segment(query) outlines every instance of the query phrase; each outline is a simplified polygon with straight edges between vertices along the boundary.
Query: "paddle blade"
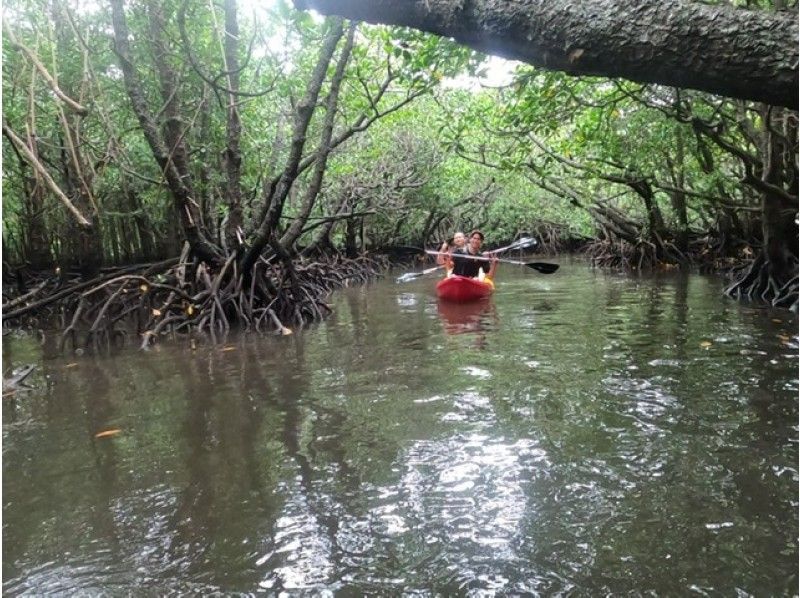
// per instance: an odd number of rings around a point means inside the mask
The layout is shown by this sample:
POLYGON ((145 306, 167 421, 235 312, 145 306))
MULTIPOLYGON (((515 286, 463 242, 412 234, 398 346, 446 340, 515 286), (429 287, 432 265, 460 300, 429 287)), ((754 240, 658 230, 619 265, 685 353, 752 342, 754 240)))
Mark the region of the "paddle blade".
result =
POLYGON ((402 283, 417 279, 423 275, 423 272, 410 272, 402 275, 396 278, 396 283, 402 283))
POLYGON ((536 239, 529 237, 522 237, 515 242, 511 247, 511 249, 523 249, 531 247, 536 245, 539 243, 536 239))
POLYGON ((400 276, 396 279, 396 283, 401 283, 410 281, 439 270, 443 266, 434 266, 434 267, 426 269, 421 272, 412 272, 406 273, 400 276))
POLYGON ((526 266, 544 274, 550 274, 555 272, 561 267, 557 264, 546 263, 540 262, 525 263, 526 266))
POLYGON ((509 251, 526 249, 534 246, 539 243, 535 239, 530 237, 522 237, 510 245, 506 247, 495 250, 489 253, 497 253, 503 251, 509 251))

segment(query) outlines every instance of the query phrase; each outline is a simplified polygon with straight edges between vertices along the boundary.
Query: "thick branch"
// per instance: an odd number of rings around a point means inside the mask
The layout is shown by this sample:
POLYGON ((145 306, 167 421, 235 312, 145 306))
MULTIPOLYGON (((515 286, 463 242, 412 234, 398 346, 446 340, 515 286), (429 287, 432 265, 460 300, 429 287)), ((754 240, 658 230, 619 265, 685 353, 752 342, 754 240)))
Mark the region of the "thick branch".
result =
POLYGON ((294 0, 297 7, 369 22, 407 26, 448 37, 478 50, 573 75, 596 75, 698 90, 798 109, 798 17, 794 13, 744 10, 723 4, 712 6, 684 0, 595 0, 581 3, 568 0, 518 0, 514 2, 441 0, 294 0))

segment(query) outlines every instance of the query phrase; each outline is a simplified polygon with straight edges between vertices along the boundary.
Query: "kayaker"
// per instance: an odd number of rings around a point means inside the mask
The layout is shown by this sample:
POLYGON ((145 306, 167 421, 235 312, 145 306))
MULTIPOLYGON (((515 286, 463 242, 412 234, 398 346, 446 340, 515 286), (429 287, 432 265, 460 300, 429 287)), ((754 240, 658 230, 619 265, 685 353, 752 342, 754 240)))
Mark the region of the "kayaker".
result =
MULTIPOLYGON (((452 249, 454 251, 465 249, 467 240, 465 233, 459 231, 454 234, 452 241, 453 242, 452 249)), ((446 240, 442 245, 439 251, 442 253, 450 252, 451 247, 446 240)), ((437 264, 441 266, 445 264, 446 258, 444 255, 438 255, 436 259, 437 264)))
POLYGON ((489 253, 481 253, 480 249, 483 243, 484 237, 483 233, 479 230, 474 230, 470 233, 468 245, 463 250, 454 250, 450 255, 444 256, 446 269, 452 270, 452 274, 472 278, 479 277, 479 270, 483 269, 485 276, 493 280, 499 262, 497 256, 489 253), (462 255, 477 256, 487 257, 492 258, 490 262, 459 257, 462 255))

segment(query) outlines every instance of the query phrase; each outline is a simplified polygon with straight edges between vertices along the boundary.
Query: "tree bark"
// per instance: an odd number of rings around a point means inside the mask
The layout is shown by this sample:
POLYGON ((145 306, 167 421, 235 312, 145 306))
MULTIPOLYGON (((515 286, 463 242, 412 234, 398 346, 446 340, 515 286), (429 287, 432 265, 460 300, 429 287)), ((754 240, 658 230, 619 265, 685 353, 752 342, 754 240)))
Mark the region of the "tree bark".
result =
MULTIPOLYGON (((52 265, 52 258, 49 245, 49 237, 44 217, 45 195, 45 188, 40 176, 34 171, 34 175, 30 176, 27 171, 27 163, 17 149, 15 144, 11 142, 11 146, 18 158, 20 176, 23 186, 23 212, 24 216, 22 222, 22 254, 35 270, 40 270, 52 265)), ((30 97, 29 124, 27 128, 27 144, 34 158, 38 161, 37 153, 38 149, 35 142, 36 135, 33 115, 34 107, 33 96, 30 97)))
POLYGON ((351 24, 332 79, 326 102, 326 112, 324 121, 313 174, 305 195, 300 211, 284 235, 280 238, 280 243, 289 251, 300 236, 310 215, 317 197, 321 188, 327 164, 327 160, 331 150, 331 142, 341 84, 344 78, 345 70, 353 47, 356 25, 351 24))
POLYGON ((357 257, 359 253, 359 250, 357 241, 357 237, 360 226, 359 219, 354 218, 346 220, 345 237, 345 253, 346 257, 353 259, 357 257))
POLYGON ((797 204, 788 202, 781 196, 769 191, 769 188, 782 188, 782 175, 786 170, 783 160, 786 156, 780 136, 775 129, 776 123, 782 121, 783 114, 774 114, 768 109, 763 116, 764 138, 764 167, 761 179, 769 186, 762 193, 762 228, 764 245, 763 250, 770 273, 781 286, 789 279, 797 274, 797 248, 798 228, 794 218, 797 214, 797 204))
POLYGON ((260 211, 257 217, 259 224, 250 246, 242 260, 242 272, 248 273, 276 231, 283 209, 285 201, 298 175, 303 150, 305 146, 307 130, 316 107, 319 94, 329 65, 338 43, 344 33, 343 20, 338 18, 332 20, 312 75, 307 85, 305 95, 297 105, 295 113, 291 146, 283 172, 274 189, 271 197, 267 199, 266 211, 260 211))
POLYGON ((228 220, 223 232, 228 249, 238 247, 237 233, 243 234, 243 217, 241 183, 241 167, 242 159, 240 147, 241 123, 239 115, 237 94, 239 90, 240 72, 238 55, 239 31, 236 6, 236 0, 225 0, 224 67, 227 74, 228 91, 227 96, 227 142, 224 154, 224 162, 227 179, 226 198, 228 206, 228 220))
POLYGON ((332 244, 330 240, 330 234, 334 226, 338 221, 337 216, 343 212, 350 198, 350 194, 346 191, 342 189, 337 206, 332 212, 333 216, 324 221, 319 228, 320 228, 313 240, 301 253, 302 256, 306 257, 315 253, 324 253, 329 252, 332 248, 332 244))
POLYGON ((147 103, 130 51, 129 33, 122 0, 111 0, 115 47, 123 74, 127 93, 146 140, 156 161, 163 173, 173 197, 174 208, 180 220, 181 229, 191 246, 193 253, 201 259, 213 263, 218 263, 220 259, 218 250, 205 238, 201 226, 199 207, 194 198, 194 192, 188 184, 189 179, 185 161, 185 156, 175 144, 180 138, 179 120, 169 118, 170 122, 178 127, 169 149, 160 135, 147 103))
POLYGON ((684 140, 680 131, 676 131, 676 153, 674 161, 666 150, 665 157, 675 190, 669 192, 672 207, 677 220, 676 243, 677 248, 684 253, 688 250, 689 230, 686 194, 683 190, 685 183, 685 155, 684 140))
MULTIPOLYGON (((83 117, 86 113, 76 110, 76 115, 69 115, 62 109, 61 105, 57 105, 57 111, 62 127, 60 150, 64 187, 74 202, 78 210, 85 214, 91 214, 92 226, 76 225, 72 220, 68 222, 67 234, 77 242, 77 253, 73 256, 82 276, 88 280, 96 275, 103 263, 104 257, 99 207, 94 196, 94 174, 89 166, 90 162, 85 153, 83 117)), ((75 41, 57 3, 53 7, 53 18, 55 29, 57 54, 65 62, 69 60, 70 52, 75 41)), ((78 92, 86 83, 85 72, 82 81, 75 68, 64 69, 62 83, 64 92, 69 97, 80 97, 85 94, 78 92)), ((53 80, 58 84, 54 71, 53 80)))
POLYGON ((48 187, 75 217, 78 222, 84 226, 91 226, 91 222, 79 211, 53 180, 43 165, 17 135, 8 126, 4 121, 3 126, 3 132, 15 145, 22 153, 46 183, 48 187))
POLYGON ((498 2, 493 0, 294 0, 296 7, 368 22, 406 26, 453 38, 458 42, 484 52, 575 75, 595 75, 693 89, 797 109, 798 105, 798 27, 796 14, 738 9, 728 5, 709 6, 698 2, 651 0, 594 0, 582 3, 566 0, 498 2))

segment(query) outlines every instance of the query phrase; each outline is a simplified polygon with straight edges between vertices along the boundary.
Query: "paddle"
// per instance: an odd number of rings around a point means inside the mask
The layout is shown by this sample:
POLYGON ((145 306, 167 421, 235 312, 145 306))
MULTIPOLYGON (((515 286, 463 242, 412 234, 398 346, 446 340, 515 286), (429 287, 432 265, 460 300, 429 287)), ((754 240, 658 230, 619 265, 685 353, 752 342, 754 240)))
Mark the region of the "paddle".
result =
MULTIPOLYGON (((560 266, 557 264, 538 262, 525 262, 513 260, 497 258, 499 262, 526 266, 544 274, 551 274, 558 270, 560 266)), ((468 259, 483 261, 492 261, 492 258, 481 256, 474 256, 463 254, 459 254, 458 257, 468 259)), ((450 255, 441 252, 426 250, 425 253, 431 255, 450 255)))
MULTIPOLYGON (((498 253, 511 250, 519 249, 523 249, 534 246, 539 243, 534 238, 528 237, 523 237, 509 245, 504 247, 489 251, 488 253, 498 253)), ((433 272, 443 267, 442 265, 431 267, 420 272, 409 272, 397 277, 396 282, 399 283, 407 282, 418 278, 422 276, 433 272)))
POLYGON ((492 254, 507 251, 519 249, 525 249, 537 245, 538 243, 536 239, 529 237, 522 237, 510 245, 486 252, 492 254))
POLYGON ((444 267, 439 265, 424 270, 420 272, 409 272, 402 275, 396 278, 396 283, 401 283, 410 281, 433 272, 444 267))

